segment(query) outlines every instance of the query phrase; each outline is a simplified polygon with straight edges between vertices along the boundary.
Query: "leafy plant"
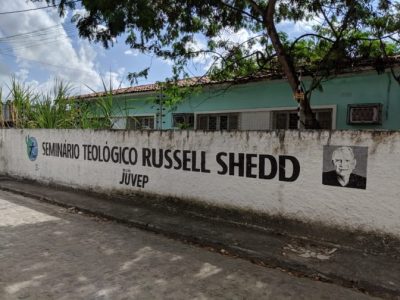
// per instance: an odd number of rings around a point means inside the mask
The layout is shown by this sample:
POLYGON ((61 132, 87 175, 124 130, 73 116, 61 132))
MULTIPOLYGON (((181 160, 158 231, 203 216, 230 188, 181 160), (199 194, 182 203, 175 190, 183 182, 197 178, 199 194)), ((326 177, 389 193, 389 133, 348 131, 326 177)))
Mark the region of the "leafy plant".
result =
MULTIPOLYGON (((47 94, 35 92, 32 87, 20 82, 13 76, 9 87, 10 93, 4 100, 0 98, 0 103, 7 103, 12 109, 12 127, 19 128, 54 128, 58 129, 65 128, 71 129, 75 128, 110 129, 114 127, 114 114, 128 114, 129 110, 126 104, 124 109, 115 104, 111 85, 109 90, 102 81, 105 91, 102 96, 93 100, 83 99, 71 95, 72 88, 69 84, 57 79, 54 82, 52 90, 47 94), (117 107, 117 112, 114 111, 117 107)), ((6 127, 9 123, 4 120, 3 105, 0 105, 0 111, 1 115, 0 122, 2 127, 6 127)))

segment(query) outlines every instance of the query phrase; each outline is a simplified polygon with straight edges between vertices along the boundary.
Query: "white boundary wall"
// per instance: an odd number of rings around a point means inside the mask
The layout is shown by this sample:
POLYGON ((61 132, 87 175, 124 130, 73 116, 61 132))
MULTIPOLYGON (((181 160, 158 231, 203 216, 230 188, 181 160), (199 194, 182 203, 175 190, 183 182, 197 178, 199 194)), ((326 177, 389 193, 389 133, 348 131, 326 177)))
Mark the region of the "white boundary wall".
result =
POLYGON ((305 221, 318 222, 347 229, 387 233, 400 237, 400 132, 315 131, 299 132, 295 131, 277 132, 191 132, 181 131, 155 132, 71 130, 0 130, 0 173, 69 186, 107 192, 119 191, 124 192, 140 191, 168 196, 188 198, 224 207, 244 208, 273 215, 305 221), (332 148, 327 146, 352 146, 357 160, 356 172, 366 178, 366 188, 352 188, 322 184, 322 170, 327 171, 331 162, 332 148), (246 163, 243 177, 238 175, 239 167, 234 168, 235 175, 217 174, 230 166, 224 153, 231 153, 237 161, 241 152, 249 161, 247 176, 259 177, 260 169, 260 155, 266 155, 262 161, 265 169, 260 171, 265 176, 270 175, 274 159, 279 165, 279 155, 285 163, 286 178, 293 177, 291 182, 279 180, 279 173, 285 166, 278 167, 276 176, 272 179, 246 178, 246 163), (115 147, 129 147, 125 151, 127 164, 109 161, 89 160, 88 149, 94 151, 93 145, 97 145, 103 154, 115 147), (168 169, 171 164, 164 156, 164 166, 159 168, 144 166, 143 157, 154 149, 168 150, 172 168, 168 169), (76 146, 65 146, 66 151, 79 147, 79 156, 75 152, 75 158, 58 157, 73 155, 72 151, 63 153, 64 144, 72 144, 76 146), (131 179, 137 174, 135 186, 121 182, 123 177, 131 179), (299 163, 300 173, 296 178, 294 171, 295 160, 299 163), (173 157, 174 151, 176 156, 182 160, 186 155, 186 163, 179 164, 173 157), (203 172, 193 170, 193 161, 195 161, 194 169, 200 169, 203 163, 203 172), (55 151, 59 145, 62 152, 55 151), (135 163, 134 155, 137 151, 137 159, 135 163), (189 150, 184 155, 182 150, 189 150), (195 160, 192 150, 196 152, 195 160))

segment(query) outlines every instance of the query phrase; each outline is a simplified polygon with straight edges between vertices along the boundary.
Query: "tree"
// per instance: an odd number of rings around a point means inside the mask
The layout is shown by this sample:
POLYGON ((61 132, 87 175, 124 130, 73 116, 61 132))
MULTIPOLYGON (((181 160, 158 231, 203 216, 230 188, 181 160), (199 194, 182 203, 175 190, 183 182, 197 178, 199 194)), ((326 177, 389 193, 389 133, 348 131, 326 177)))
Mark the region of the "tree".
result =
MULTIPOLYGON (((317 128, 318 124, 312 112, 310 104, 312 91, 321 87, 322 82, 329 79, 345 68, 366 62, 375 66, 379 72, 390 66, 394 78, 400 83, 400 79, 393 69, 394 62, 391 56, 398 53, 398 35, 400 28, 400 4, 389 0, 185 0, 82 0, 81 3, 88 13, 74 17, 81 36, 109 47, 116 36, 127 33, 126 43, 132 48, 174 60, 174 79, 187 75, 184 67, 188 61, 200 55, 209 54, 217 61, 211 67, 208 74, 213 78, 220 80, 244 78, 266 74, 274 77, 284 76, 300 105, 300 123, 302 128, 317 128), (318 21, 310 32, 289 40, 287 35, 278 31, 277 26, 284 21, 297 22, 306 22, 311 20, 318 21), (217 38, 227 27, 234 30, 245 29, 253 34, 246 42, 239 44, 217 38), (207 42, 205 49, 196 49, 190 46, 200 34, 207 42), (311 84, 305 85, 302 81, 301 74, 312 77, 311 84), (220 49, 225 50, 221 55, 220 49)), ((76 2, 62 1, 58 4, 61 15, 68 8, 73 8, 76 2)), ((147 75, 145 71, 130 74, 130 79, 134 80, 137 75, 147 75)), ((55 4, 56 0, 44 0, 49 3, 55 4)))

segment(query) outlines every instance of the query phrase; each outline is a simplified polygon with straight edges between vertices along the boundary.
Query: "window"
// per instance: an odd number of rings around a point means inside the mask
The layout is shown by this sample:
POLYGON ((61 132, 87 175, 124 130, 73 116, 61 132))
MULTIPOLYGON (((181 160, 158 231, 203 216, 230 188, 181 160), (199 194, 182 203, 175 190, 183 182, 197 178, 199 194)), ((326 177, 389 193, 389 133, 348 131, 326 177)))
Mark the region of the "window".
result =
POLYGON ((250 111, 246 112, 242 112, 240 116, 240 129, 243 130, 269 130, 271 127, 270 121, 272 114, 270 111, 250 111))
MULTIPOLYGON (((298 129, 298 114, 296 109, 291 111, 274 111, 273 116, 272 129, 298 129)), ((321 129, 332 129, 332 109, 314 109, 313 111, 315 114, 316 118, 319 123, 321 129)))
POLYGON ((181 113, 179 114, 173 114, 173 127, 183 129, 194 128, 194 114, 186 113, 181 113))
POLYGON ((122 130, 126 129, 127 125, 127 118, 125 117, 114 117, 112 118, 111 119, 111 128, 115 130, 122 130))
POLYGON ((227 114, 201 114, 197 116, 197 129, 204 130, 235 130, 239 129, 239 113, 229 113, 227 114))
POLYGON ((381 118, 382 112, 382 104, 376 103, 366 104, 348 105, 348 117, 347 124, 382 124, 381 118))
POLYGON ((321 129, 332 129, 332 111, 330 110, 326 110, 328 111, 317 111, 316 113, 316 117, 319 123, 321 129))
POLYGON ((298 127, 297 121, 298 121, 297 111, 278 111, 273 113, 273 124, 272 128, 275 129, 297 129, 298 127))
POLYGON ((154 129, 154 116, 139 116, 135 117, 129 117, 127 120, 127 129, 139 130, 148 129, 154 129))

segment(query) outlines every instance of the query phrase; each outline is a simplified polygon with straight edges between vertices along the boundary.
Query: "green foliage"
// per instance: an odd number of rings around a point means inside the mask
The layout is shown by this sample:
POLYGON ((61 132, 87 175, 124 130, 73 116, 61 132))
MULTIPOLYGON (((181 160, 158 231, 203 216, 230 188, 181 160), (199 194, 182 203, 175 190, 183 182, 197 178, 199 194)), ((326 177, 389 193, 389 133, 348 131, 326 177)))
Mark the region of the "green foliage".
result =
MULTIPOLYGON (((117 100, 113 93, 113 88, 112 83, 110 78, 109 86, 107 86, 103 78, 102 77, 103 92, 93 100, 89 102, 85 101, 88 104, 86 112, 86 120, 90 120, 90 121, 86 128, 114 128, 115 123, 117 118, 121 117, 125 117, 125 118, 129 116, 129 111, 134 109, 134 107, 129 105, 126 99, 121 100, 117 100)), ((95 93, 95 91, 89 87, 88 88, 95 93)))
MULTIPOLYGON (((184 67, 190 59, 200 55, 211 54, 219 61, 210 68, 210 75, 219 80, 235 79, 262 73, 283 72, 287 77, 304 66, 310 75, 323 78, 338 72, 338 68, 360 59, 382 60, 382 58, 399 53, 397 41, 393 41, 400 29, 400 3, 386 0, 359 0, 355 1, 341 0, 337 1, 327 0, 273 0, 267 1, 223 0, 200 1, 184 0, 125 0, 107 1, 81 0, 82 6, 87 10, 87 14, 74 16, 80 35, 109 47, 116 36, 127 34, 126 42, 132 47, 142 52, 148 52, 174 61, 175 78, 186 77, 184 67), (284 33, 278 33, 279 43, 270 40, 276 24, 283 22, 303 22, 319 19, 321 25, 315 26, 313 31, 290 41, 284 33), (250 40, 240 45, 219 38, 227 27, 236 30, 244 28, 254 34, 250 40), (196 34, 203 36, 207 43, 207 49, 195 50, 187 46, 195 39, 196 34), (288 68, 282 65, 282 56, 277 58, 277 53, 281 53, 292 66, 288 68), (255 51, 252 47, 256 42, 260 45, 255 51), (98 30, 100 24, 105 28, 98 30)), ((148 68, 140 72, 131 73, 129 78, 133 83, 141 76, 147 76, 148 68)), ((76 4, 62 0, 59 6, 60 13, 76 4)), ((55 0, 45 0, 49 3, 56 4, 55 0)))
POLYGON ((21 84, 13 77, 11 81, 10 93, 14 110, 15 116, 15 127, 20 128, 29 127, 33 128, 32 120, 35 116, 33 111, 34 105, 37 101, 37 95, 33 92, 31 88, 21 84))
MULTIPOLYGON (((164 106, 171 111, 176 109, 177 105, 188 99, 188 97, 192 96, 201 92, 201 78, 197 78, 199 79, 194 79, 190 80, 177 82, 173 80, 166 80, 165 82, 161 82, 157 83, 159 92, 163 99, 164 106)), ((154 100, 156 104, 159 104, 160 99, 156 98, 154 100)))
POLYGON ((39 93, 35 92, 32 88, 18 81, 13 77, 11 81, 9 98, 5 100, 12 108, 13 114, 13 124, 6 123, 2 118, 1 123, 2 127, 8 125, 17 128, 53 128, 57 129, 66 128, 72 129, 74 128, 111 129, 114 124, 114 114, 118 114, 118 110, 115 110, 116 107, 121 109, 119 113, 123 112, 127 114, 127 105, 123 109, 119 105, 115 106, 115 102, 112 93, 106 90, 104 95, 93 100, 74 98, 71 94, 71 86, 59 80, 55 80, 52 91, 47 94, 39 93))
MULTIPOLYGON (((396 80, 400 83, 400 76, 395 73, 390 56, 399 54, 400 6, 399 1, 379 0, 267 0, 161 0, 116 0, 112 1, 96 0, 82 0, 81 5, 89 13, 74 17, 81 36, 93 41, 102 43, 105 48, 111 46, 115 37, 127 34, 126 44, 143 53, 151 53, 174 62, 173 70, 175 79, 188 77, 185 67, 191 59, 207 54, 215 60, 208 73, 214 80, 234 80, 262 75, 281 76, 287 79, 292 92, 296 92, 302 84, 300 74, 306 74, 312 77, 313 81, 307 89, 305 102, 300 104, 311 117, 309 98, 312 91, 321 86, 321 82, 332 78, 341 70, 367 62, 381 72, 389 67, 396 80), (276 26, 284 22, 299 22, 317 21, 313 29, 309 33, 289 39, 285 33, 278 32, 276 26), (249 40, 241 44, 230 42, 229 37, 222 39, 226 27, 236 31, 246 29, 250 34, 249 40), (194 49, 189 45, 199 36, 203 37, 207 45, 205 49, 194 49)), ((75 4, 62 1, 59 6, 60 13, 75 4)), ((132 73, 131 79, 135 80, 139 76, 147 76, 147 72, 132 73)), ((44 0, 55 5, 56 0, 44 0)))
POLYGON ((133 85, 133 83, 138 84, 138 79, 143 77, 147 79, 149 70, 149 68, 146 68, 138 72, 132 72, 128 74, 128 79, 133 85))

